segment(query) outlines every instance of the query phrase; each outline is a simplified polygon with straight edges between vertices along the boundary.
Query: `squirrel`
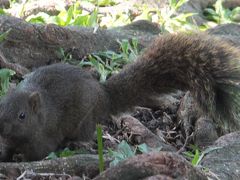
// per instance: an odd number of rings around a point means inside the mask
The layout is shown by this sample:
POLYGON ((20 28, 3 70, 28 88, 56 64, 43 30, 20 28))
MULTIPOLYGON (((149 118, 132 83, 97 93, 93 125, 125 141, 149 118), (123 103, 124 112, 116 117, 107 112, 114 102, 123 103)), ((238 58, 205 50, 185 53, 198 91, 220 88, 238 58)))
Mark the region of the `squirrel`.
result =
POLYGON ((112 76, 102 84, 88 72, 76 66, 64 64, 56 64, 42 67, 29 74, 17 87, 0 100, 0 135, 8 142, 8 146, 12 149, 17 152, 23 153, 26 160, 39 160, 47 156, 48 153, 56 150, 62 142, 70 140, 88 141, 94 133, 96 123, 104 123, 111 115, 115 115, 130 110, 135 106, 145 105, 154 102, 155 97, 171 91, 175 89, 190 90, 198 105, 199 109, 217 122, 222 121, 226 129, 230 131, 239 129, 238 115, 240 99, 239 93, 240 89, 239 85, 240 79, 240 53, 239 49, 220 39, 203 33, 185 34, 181 33, 160 36, 139 56, 135 62, 123 68, 121 72, 112 76))

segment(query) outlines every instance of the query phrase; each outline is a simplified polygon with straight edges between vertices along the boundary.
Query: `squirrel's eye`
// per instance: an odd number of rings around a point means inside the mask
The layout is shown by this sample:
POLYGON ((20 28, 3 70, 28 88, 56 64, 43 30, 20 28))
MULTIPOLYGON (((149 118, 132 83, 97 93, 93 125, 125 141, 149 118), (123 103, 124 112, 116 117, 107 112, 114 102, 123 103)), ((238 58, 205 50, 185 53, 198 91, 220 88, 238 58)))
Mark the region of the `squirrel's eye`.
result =
POLYGON ((21 121, 25 119, 25 113, 23 112, 19 114, 19 120, 21 120, 21 121))

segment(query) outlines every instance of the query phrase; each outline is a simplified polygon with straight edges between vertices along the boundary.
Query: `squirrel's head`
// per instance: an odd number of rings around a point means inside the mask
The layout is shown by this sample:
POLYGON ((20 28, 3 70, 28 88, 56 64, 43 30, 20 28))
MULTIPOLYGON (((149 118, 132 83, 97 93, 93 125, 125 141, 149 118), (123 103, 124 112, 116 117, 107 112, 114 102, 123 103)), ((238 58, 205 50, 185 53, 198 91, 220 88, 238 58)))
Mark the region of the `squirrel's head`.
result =
POLYGON ((39 92, 29 92, 13 91, 13 92, 7 95, 1 99, 0 104, 0 135, 5 138, 11 140, 20 140, 19 144, 21 141, 25 141, 34 134, 37 130, 39 123, 41 123, 41 96, 39 92))

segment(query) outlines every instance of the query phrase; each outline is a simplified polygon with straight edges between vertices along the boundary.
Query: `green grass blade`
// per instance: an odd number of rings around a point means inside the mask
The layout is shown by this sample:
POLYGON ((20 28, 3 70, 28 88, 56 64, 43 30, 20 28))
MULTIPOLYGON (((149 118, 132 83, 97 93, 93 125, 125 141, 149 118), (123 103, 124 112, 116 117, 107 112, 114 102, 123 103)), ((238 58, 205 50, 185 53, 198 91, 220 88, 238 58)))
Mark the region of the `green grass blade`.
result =
POLYGON ((102 128, 100 124, 97 124, 96 129, 97 127, 97 139, 98 149, 99 165, 99 171, 102 172, 104 171, 104 164, 103 151, 103 147, 102 132, 102 128))

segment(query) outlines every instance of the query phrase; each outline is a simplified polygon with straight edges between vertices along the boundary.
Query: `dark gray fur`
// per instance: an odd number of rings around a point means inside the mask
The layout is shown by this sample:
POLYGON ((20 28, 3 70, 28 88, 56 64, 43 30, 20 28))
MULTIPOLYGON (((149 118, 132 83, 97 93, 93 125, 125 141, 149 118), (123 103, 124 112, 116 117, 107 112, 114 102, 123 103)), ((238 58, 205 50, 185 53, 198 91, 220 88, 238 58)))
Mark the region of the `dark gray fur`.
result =
POLYGON ((113 76, 102 85, 89 73, 75 66, 59 64, 43 67, 38 69, 29 75, 20 85, 17 89, 11 92, 1 100, 0 107, 0 134, 5 138, 12 149, 24 154, 26 160, 37 160, 43 158, 50 152, 56 150, 61 143, 70 140, 77 140, 86 141, 90 139, 95 129, 96 122, 105 122, 112 115, 126 111, 137 105, 145 105, 154 101, 154 97, 159 94, 169 92, 173 89, 177 89, 190 90, 198 103, 200 109, 211 117, 218 123, 224 123, 226 129, 231 130, 239 129, 238 113, 239 111, 239 84, 240 76, 239 63, 240 53, 239 49, 233 47, 228 43, 204 34, 187 35, 181 34, 179 35, 168 35, 157 38, 155 42, 138 58, 136 62, 128 66, 118 74, 113 76), (22 111, 27 115, 24 120, 17 118, 22 111))

